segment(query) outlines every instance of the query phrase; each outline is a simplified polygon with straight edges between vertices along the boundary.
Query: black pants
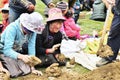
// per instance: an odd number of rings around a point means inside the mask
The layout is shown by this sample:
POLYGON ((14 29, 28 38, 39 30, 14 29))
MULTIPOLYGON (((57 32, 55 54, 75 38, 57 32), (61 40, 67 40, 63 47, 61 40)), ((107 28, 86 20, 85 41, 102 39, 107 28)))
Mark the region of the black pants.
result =
POLYGON ((108 43, 107 44, 111 47, 114 54, 114 55, 109 57, 109 61, 110 59, 111 61, 116 59, 116 58, 118 54, 118 52, 120 48, 120 16, 116 14, 115 13, 111 27, 110 33, 108 37, 108 43))
POLYGON ((43 62, 35 67, 47 67, 54 63, 59 63, 59 66, 65 66, 66 64, 66 60, 61 62, 57 60, 55 56, 53 54, 50 54, 46 55, 40 55, 39 57, 41 60, 43 62))
POLYGON ((54 63, 57 63, 57 59, 55 58, 53 54, 48 54, 50 55, 41 55, 40 54, 39 59, 43 62, 35 67, 47 67, 54 63))

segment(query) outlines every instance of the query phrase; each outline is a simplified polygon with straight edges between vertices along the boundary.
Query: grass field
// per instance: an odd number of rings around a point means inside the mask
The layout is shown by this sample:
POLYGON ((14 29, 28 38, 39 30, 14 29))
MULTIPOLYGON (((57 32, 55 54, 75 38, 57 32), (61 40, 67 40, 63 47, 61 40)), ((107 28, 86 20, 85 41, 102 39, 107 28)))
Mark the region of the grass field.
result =
MULTIPOLYGON (((80 34, 88 34, 92 35, 92 31, 95 30, 100 31, 102 29, 104 22, 94 21, 89 19, 90 15, 85 15, 87 16, 83 19, 79 19, 78 21, 78 25, 80 25, 82 30, 81 30, 80 34)), ((45 5, 39 0, 37 0, 36 11, 41 13, 43 16, 44 14, 45 5)), ((88 72, 89 70, 85 68, 78 64, 76 64, 74 69, 72 70, 79 72, 81 74, 88 72)), ((19 80, 16 78, 14 79, 10 79, 13 80, 19 80)), ((1 14, 0 16, 0 22, 1 20, 1 14)))

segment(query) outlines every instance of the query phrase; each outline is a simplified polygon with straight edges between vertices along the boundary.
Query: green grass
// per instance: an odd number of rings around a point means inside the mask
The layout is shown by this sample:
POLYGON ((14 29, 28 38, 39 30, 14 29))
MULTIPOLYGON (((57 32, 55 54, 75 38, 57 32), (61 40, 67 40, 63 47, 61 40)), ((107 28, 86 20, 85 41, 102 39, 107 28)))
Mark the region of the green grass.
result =
POLYGON ((75 71, 81 74, 84 74, 90 71, 90 70, 87 69, 80 65, 81 64, 76 64, 74 68, 73 67, 73 71, 75 71))
POLYGON ((92 35, 92 31, 95 30, 100 31, 102 28, 104 24, 104 22, 96 21, 88 19, 90 18, 90 15, 86 15, 85 19, 80 19, 79 18, 78 23, 81 27, 82 31, 81 30, 80 34, 88 34, 92 35))
POLYGON ((40 0, 36 0, 36 4, 37 2, 35 9, 35 11, 40 13, 40 14, 44 15, 45 4, 41 1, 40 0))

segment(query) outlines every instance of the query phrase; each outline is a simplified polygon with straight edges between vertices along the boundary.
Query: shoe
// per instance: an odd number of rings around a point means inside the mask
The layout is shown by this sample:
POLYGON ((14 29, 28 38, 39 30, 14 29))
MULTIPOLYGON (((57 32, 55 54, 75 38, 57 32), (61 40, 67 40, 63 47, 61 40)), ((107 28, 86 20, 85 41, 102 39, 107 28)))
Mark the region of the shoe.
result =
POLYGON ((107 64, 111 62, 111 61, 105 58, 103 58, 95 64, 97 65, 95 66, 99 67, 107 64))

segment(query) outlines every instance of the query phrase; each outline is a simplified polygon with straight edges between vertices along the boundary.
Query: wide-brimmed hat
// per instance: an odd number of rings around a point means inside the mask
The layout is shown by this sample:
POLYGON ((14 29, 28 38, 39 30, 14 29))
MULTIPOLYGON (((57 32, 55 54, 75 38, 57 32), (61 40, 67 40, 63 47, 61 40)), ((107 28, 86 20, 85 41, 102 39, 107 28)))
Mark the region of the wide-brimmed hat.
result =
POLYGON ((48 17, 47 22, 57 20, 63 20, 64 22, 65 19, 63 15, 62 16, 62 11, 58 8, 51 8, 48 13, 48 17))
POLYGON ((33 32, 35 32, 39 34, 41 34, 42 31, 44 27, 43 22, 43 18, 41 14, 37 12, 34 12, 30 14, 29 13, 25 13, 21 14, 20 19, 20 23, 27 29, 33 32))
POLYGON ((57 3, 56 6, 58 8, 62 10, 62 11, 67 9, 68 7, 68 3, 64 1, 61 1, 57 3))
POLYGON ((5 4, 3 8, 0 10, 3 11, 5 10, 9 11, 9 4, 5 4))

